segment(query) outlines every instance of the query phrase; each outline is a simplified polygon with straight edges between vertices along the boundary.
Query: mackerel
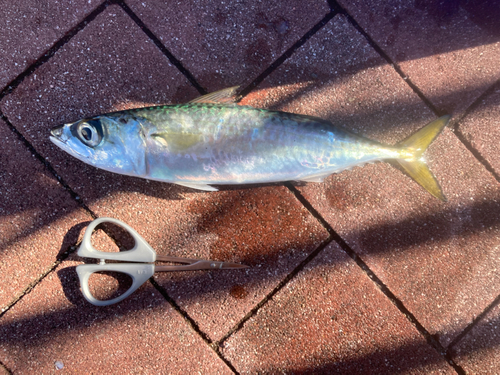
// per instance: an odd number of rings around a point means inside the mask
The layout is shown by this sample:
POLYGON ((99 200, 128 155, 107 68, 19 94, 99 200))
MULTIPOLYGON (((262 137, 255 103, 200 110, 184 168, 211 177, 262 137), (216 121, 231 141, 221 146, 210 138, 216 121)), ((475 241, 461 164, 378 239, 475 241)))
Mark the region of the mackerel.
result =
POLYGON ((90 165, 115 173, 172 183, 201 190, 216 191, 215 185, 250 184, 289 181, 321 182, 326 176, 357 166, 377 161, 394 160, 419 184, 435 197, 444 201, 445 197, 435 177, 429 169, 422 156, 426 149, 448 123, 450 116, 444 116, 435 120, 405 140, 394 146, 387 146, 344 130, 323 119, 309 116, 237 105, 233 103, 237 86, 203 96, 185 104, 148 107, 115 112, 84 119, 59 126, 51 130, 50 140, 64 151, 90 165))

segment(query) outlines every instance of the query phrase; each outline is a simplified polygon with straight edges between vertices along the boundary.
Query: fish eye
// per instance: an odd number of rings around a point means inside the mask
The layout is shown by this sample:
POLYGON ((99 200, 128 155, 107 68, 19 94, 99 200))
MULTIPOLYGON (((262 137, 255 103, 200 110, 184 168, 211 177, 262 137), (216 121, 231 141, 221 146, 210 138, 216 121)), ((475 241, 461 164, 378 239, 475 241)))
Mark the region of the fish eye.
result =
POLYGON ((101 143, 102 139, 102 127, 99 120, 91 120, 86 122, 82 122, 77 125, 77 135, 81 142, 90 147, 96 147, 101 143))

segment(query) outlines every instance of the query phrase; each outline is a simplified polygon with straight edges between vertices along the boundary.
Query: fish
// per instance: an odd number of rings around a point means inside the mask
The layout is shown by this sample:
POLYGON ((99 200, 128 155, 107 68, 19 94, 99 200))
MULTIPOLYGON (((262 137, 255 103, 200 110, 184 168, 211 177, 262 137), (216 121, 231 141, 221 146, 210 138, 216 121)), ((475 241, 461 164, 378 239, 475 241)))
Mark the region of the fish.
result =
POLYGON ((62 150, 85 163, 110 172, 170 183, 201 190, 214 191, 218 190, 214 185, 263 184, 290 181, 321 182, 329 175, 369 163, 381 161, 396 161, 403 171, 433 196, 445 202, 446 198, 436 178, 424 160, 423 153, 448 124, 450 116, 443 116, 431 122, 408 138, 393 146, 382 144, 353 133, 330 122, 316 117, 239 105, 235 103, 237 86, 205 95, 183 104, 155 106, 119 111, 82 119, 55 127, 51 131, 50 140, 62 150))

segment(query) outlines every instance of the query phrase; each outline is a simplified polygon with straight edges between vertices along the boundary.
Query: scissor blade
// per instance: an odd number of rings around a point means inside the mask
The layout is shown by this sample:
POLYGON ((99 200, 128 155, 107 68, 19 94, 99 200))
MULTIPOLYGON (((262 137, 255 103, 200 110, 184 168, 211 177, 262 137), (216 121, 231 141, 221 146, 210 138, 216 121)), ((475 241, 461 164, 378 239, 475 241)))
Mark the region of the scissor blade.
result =
POLYGON ((161 265, 155 266, 155 272, 183 271, 205 270, 209 270, 226 269, 234 269, 249 268, 248 266, 236 263, 215 261, 207 260, 199 260, 194 263, 186 265, 171 266, 167 265, 161 265))
POLYGON ((206 260, 201 260, 196 263, 191 265, 193 268, 202 269, 236 269, 249 268, 249 266, 237 263, 206 260))

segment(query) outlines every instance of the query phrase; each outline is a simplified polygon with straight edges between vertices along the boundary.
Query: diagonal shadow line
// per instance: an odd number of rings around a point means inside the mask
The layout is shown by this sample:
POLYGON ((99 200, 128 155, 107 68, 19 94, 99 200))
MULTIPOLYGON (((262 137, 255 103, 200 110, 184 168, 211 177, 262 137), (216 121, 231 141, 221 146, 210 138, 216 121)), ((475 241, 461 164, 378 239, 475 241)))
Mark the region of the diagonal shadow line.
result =
POLYGON ((91 222, 83 222, 73 226, 65 235, 61 244, 60 250, 56 256, 53 263, 45 270, 41 274, 38 278, 29 283, 30 284, 10 302, 7 305, 3 306, 0 312, 0 319, 26 295, 32 291, 38 284, 50 274, 77 249, 78 236, 82 229, 91 222))
MULTIPOLYGON (((186 77, 202 95, 207 92, 198 84, 194 78, 170 52, 163 46, 158 38, 152 33, 132 10, 121 0, 105 0, 79 23, 69 31, 61 38, 39 58, 19 75, 6 85, 4 89, 0 92, 0 100, 15 90, 26 78, 30 76, 41 66, 45 63, 100 14, 109 6, 117 3, 153 41, 157 46, 169 59, 186 77)), ((97 216, 55 170, 53 167, 17 129, 0 109, 0 117, 17 137, 26 147, 45 167, 59 182, 70 195, 94 220, 97 216)))
MULTIPOLYGON (((285 365, 278 365, 266 367, 254 368, 254 373, 264 373, 268 374, 283 373, 299 375, 306 374, 396 374, 404 374, 416 372, 421 373, 434 373, 425 367, 440 364, 437 360, 426 355, 425 349, 425 345, 417 342, 408 342, 394 348, 377 349, 370 353, 358 355, 359 356, 352 355, 351 358, 341 358, 336 361, 326 358, 326 353, 331 354, 331 357, 340 357, 340 353, 332 352, 327 349, 323 355, 311 358, 311 362, 320 363, 315 365, 293 365, 293 362, 288 365, 285 359, 285 365)), ((458 375, 467 374, 461 366, 452 366, 458 375)))
MULTIPOLYGON (((313 207, 306 199, 295 187, 288 186, 297 198, 329 232, 333 239, 353 260, 374 283, 381 291, 411 323, 425 339, 429 345, 435 349, 441 356, 445 357, 448 362, 459 374, 464 372, 460 367, 453 359, 446 350, 436 338, 432 336, 428 330, 420 323, 416 317, 392 291, 382 281, 369 267, 362 259, 347 243, 313 207)), ((500 217, 498 221, 500 224, 500 217)))
POLYGON ((448 346, 448 350, 452 350, 471 332, 473 328, 477 326, 484 317, 497 306, 500 304, 500 295, 498 295, 491 304, 484 309, 484 311, 477 315, 470 324, 455 337, 448 346))
MULTIPOLYGON (((45 158, 35 150, 33 146, 23 137, 4 115, 0 111, 0 115, 7 124, 11 130, 15 133, 17 137, 23 141, 26 146, 37 158, 41 162, 47 167, 51 174, 55 176, 59 180, 63 186, 86 212, 87 212, 94 218, 98 217, 81 198, 80 200, 79 194, 74 191, 71 186, 67 183, 63 179, 45 158)), ((166 199, 173 199, 167 196, 167 197, 163 194, 157 194, 156 189, 142 189, 141 186, 137 187, 133 187, 131 190, 140 191, 136 189, 145 190, 145 194, 152 194, 155 196, 166 199), (146 190, 151 190, 149 192, 146 190)), ((136 180, 135 178, 125 177, 123 181, 131 181, 136 180)), ((99 171, 99 173, 108 174, 112 175, 108 172, 103 172, 99 171)), ((339 120, 339 122, 342 122, 342 116, 339 120)), ((222 190, 227 189, 225 186, 222 190)), ((80 163, 79 161, 75 161, 76 163, 80 163)), ((33 228, 34 232, 37 228, 33 228)), ((243 187, 239 186, 238 189, 243 187)))
POLYGON ((332 236, 330 236, 324 241, 291 271, 256 305, 232 328, 221 338, 213 343, 219 347, 235 333, 241 329, 242 329, 246 322, 249 320, 279 292, 289 282, 300 272, 326 247, 330 244, 333 239, 332 236))
POLYGON ((165 299, 179 315, 183 317, 186 322, 202 339, 231 370, 236 374, 237 372, 232 363, 225 358, 220 351, 218 346, 210 339, 206 333, 201 330, 199 326, 193 318, 183 309, 179 305, 173 298, 169 296, 167 291, 152 278, 151 277, 150 281, 153 286, 165 299))
MULTIPOLYGON (((236 372, 231 363, 224 358, 210 339, 199 327, 195 320, 189 316, 189 314, 181 308, 177 302, 168 294, 167 290, 160 285, 152 276, 149 281, 152 285, 164 298, 179 315, 183 317, 185 321, 202 339, 212 350, 214 350, 221 360, 225 362, 227 366, 236 372)), ((115 244, 120 251, 125 250, 130 250, 135 244, 133 239, 127 231, 120 227, 112 224, 100 224, 96 229, 100 228, 115 244)), ((79 304, 79 298, 73 294, 74 290, 67 288, 62 288, 68 300, 75 304, 79 304)), ((73 247, 73 251, 66 251, 59 256, 60 260, 51 268, 51 272, 79 246, 78 244, 73 247)), ((70 232, 77 232, 76 238, 78 238, 78 233, 90 223, 82 223, 71 228, 70 232)), ((58 273, 66 273, 67 270, 63 270, 58 273)), ((41 277, 37 282, 43 281, 41 277)), ((111 297, 112 298, 117 297, 119 294, 111 297)), ((129 284, 124 291, 130 287, 129 284)), ((64 278, 60 276, 61 281, 64 278)))
POLYGON ((6 372, 4 373, 7 374, 11 375, 12 373, 12 371, 5 366, 1 360, 0 363, 0 371, 6 372))
POLYGON ((453 125, 452 129, 454 133, 461 142, 488 171, 493 175, 496 180, 500 183, 500 174, 496 172, 492 165, 488 161, 481 153, 478 149, 475 148, 470 140, 465 136, 461 130, 460 125, 471 113, 478 108, 487 97, 493 94, 496 90, 500 88, 500 79, 495 82, 486 90, 470 105, 459 119, 457 119, 453 125))
POLYGON ((458 129, 460 125, 460 122, 464 121, 468 116, 476 110, 482 105, 484 100, 486 100, 489 96, 494 95, 497 90, 500 90, 500 79, 496 80, 487 89, 483 91, 483 93, 476 98, 466 110, 462 113, 460 117, 455 120, 453 124, 453 128, 458 129))
MULTIPOLYGON (((344 15, 352 25, 367 41, 374 50, 393 67, 398 74, 436 116, 440 117, 447 114, 433 104, 424 94, 417 85, 413 83, 411 79, 405 74, 399 64, 389 57, 389 56, 358 23, 353 16, 352 16, 335 0, 328 0, 329 3, 332 9, 337 9, 339 13, 344 15)), ((480 95, 467 109, 460 119, 455 122, 454 131, 455 134, 464 145, 489 172, 494 176, 496 180, 500 182, 500 176, 496 173, 491 165, 472 145, 460 131, 458 127, 458 122, 466 117, 472 110, 478 106, 482 99, 492 93, 500 80, 496 81, 480 95)))
MULTIPOLYGON (((35 70, 46 62, 73 37, 101 13, 109 6, 115 4, 119 5, 145 33, 171 62, 175 66, 178 68, 201 94, 205 94, 206 90, 199 85, 194 77, 182 64, 162 43, 135 13, 121 0, 106 0, 81 22, 71 30, 62 38, 55 43, 52 48, 11 82, 7 86, 0 94, 0 100, 19 86, 25 78, 31 75, 35 70)), ((30 151, 49 171, 60 182, 64 189, 68 191, 72 198, 77 201, 79 205, 96 220, 97 216, 55 170, 53 167, 17 129, 9 120, 5 114, 0 110, 0 117, 24 144, 30 151)), ((328 14, 271 65, 272 69, 269 68, 253 81, 256 85, 261 81, 287 59, 330 20, 337 14, 333 11, 328 14)), ((243 95, 247 94, 253 89, 250 86, 242 91, 243 95)))
MULTIPOLYGON (((407 83, 426 105, 439 117, 447 114, 434 105, 412 81, 403 71, 399 64, 392 59, 375 41, 361 26, 352 15, 335 0, 327 0, 331 8, 336 10, 347 18, 351 24, 368 42, 377 52, 380 56, 386 60, 407 83)), ((475 10, 475 4, 466 4, 461 2, 452 13, 453 14, 457 11, 459 7, 463 8, 468 14, 470 19, 476 19, 475 24, 481 26, 482 22, 479 19, 483 17, 486 10, 488 5, 486 1, 479 4, 475 10)), ((500 28, 497 26, 487 30, 492 42, 500 40, 500 28), (494 33, 494 38, 491 38, 494 33)), ((407 58, 404 61, 417 59, 426 56, 434 55, 440 52, 430 51, 427 53, 423 53, 407 58)), ((489 9, 492 13, 487 15, 492 19, 496 17, 500 12, 500 6, 496 5, 493 9, 489 9)), ((461 49, 463 41, 457 40, 453 46, 453 50, 461 49)), ((453 4, 453 2, 435 2, 440 5, 453 4)), ((445 16, 445 14, 440 14, 438 18, 445 16)), ((438 15, 440 12, 436 8, 438 15)), ((444 8, 440 11, 446 11, 444 8)), ((432 1, 428 5, 431 5, 432 1)))
MULTIPOLYGON (((60 181, 63 186, 86 212, 87 212, 94 218, 98 217, 89 207, 72 188, 58 173, 45 158, 36 151, 30 143, 23 138, 23 137, 4 115, 0 114, 11 130, 16 134, 19 139, 21 139, 32 154, 36 155, 37 159, 47 167, 51 174, 55 176, 60 181)), ((157 189, 142 189, 143 184, 137 187, 131 186, 133 191, 142 191, 146 194, 152 194, 155 196, 166 199, 173 199, 171 198, 162 193, 158 193, 157 189)), ((137 179, 130 177, 124 177, 124 182, 137 180, 137 179)), ((107 174, 111 175, 111 173, 99 171, 98 173, 107 174)), ((342 122, 342 117, 340 117, 339 122, 342 122)), ((243 187, 237 186, 238 190, 243 187)), ((76 164, 81 162, 75 160, 76 164)), ((224 190, 228 188, 224 187, 221 189, 224 190)), ((33 227, 33 231, 37 229, 33 227)))
POLYGON ((459 123, 456 123, 456 125, 453 129, 454 134, 465 147, 484 167, 500 184, 500 174, 496 172, 490 162, 483 156, 479 150, 474 147, 471 141, 467 139, 467 138, 459 128, 459 123))
POLYGON ((409 77, 406 76, 400 66, 389 57, 389 56, 358 23, 353 16, 352 16, 335 0, 328 0, 329 4, 336 9, 347 18, 350 24, 366 39, 369 44, 388 64, 392 66, 395 70, 426 105, 429 108, 439 117, 447 114, 448 113, 443 113, 428 99, 426 97, 420 90, 417 85, 414 84, 409 77))
MULTIPOLYGON (((85 205, 82 201, 77 199, 78 195, 68 186, 54 170, 42 156, 36 152, 34 152, 38 159, 44 163, 54 175, 58 180, 62 182, 64 186, 71 194, 73 198, 78 200, 79 204, 88 212, 94 217, 96 216, 91 211, 88 206, 85 205)), ((24 139, 20 132, 17 131, 17 136, 24 141, 31 151, 35 150, 26 139, 24 139)), ((334 9, 330 15, 325 16, 324 21, 330 16, 332 17, 338 13, 334 13, 342 9, 340 8, 335 8, 334 6, 330 6, 334 9)), ((309 38, 311 36, 323 26, 322 22, 321 22, 315 26, 319 29, 307 37, 309 38)), ((481 162, 485 165, 488 170, 492 170, 488 166, 487 162, 481 157, 481 162)), ((13 131, 15 128, 9 121, 8 124, 13 131)), ((1 116, 7 121, 8 120, 5 115, 1 116)), ((113 1, 106 3, 107 4, 116 3, 113 1)), ((474 155, 477 157, 480 155, 476 152, 474 155)), ((283 61, 287 58, 283 55, 283 61)), ((302 39, 306 40, 307 38, 304 36, 302 39)), ((309 31, 312 32, 313 30, 309 31)))

